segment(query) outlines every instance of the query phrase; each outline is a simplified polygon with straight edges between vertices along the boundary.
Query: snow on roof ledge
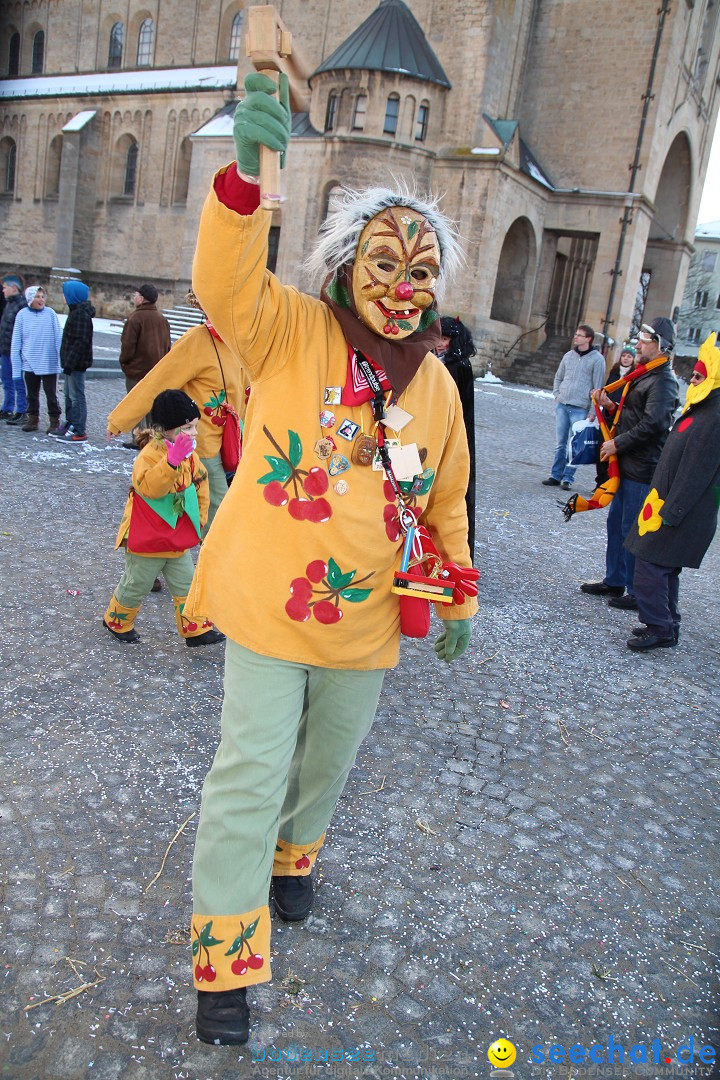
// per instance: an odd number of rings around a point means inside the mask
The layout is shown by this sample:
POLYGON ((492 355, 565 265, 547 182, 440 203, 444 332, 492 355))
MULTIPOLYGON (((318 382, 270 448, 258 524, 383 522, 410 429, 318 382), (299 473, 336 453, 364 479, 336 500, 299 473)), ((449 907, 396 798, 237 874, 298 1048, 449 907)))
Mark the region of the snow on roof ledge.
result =
POLYGON ((63 132, 72 132, 81 130, 96 114, 97 110, 83 110, 75 115, 62 129, 63 132))
POLYGON ((228 136, 232 137, 233 131, 234 116, 225 114, 215 116, 193 133, 192 137, 223 137, 228 136))
POLYGON ((147 69, 96 74, 83 74, 48 76, 20 79, 6 79, 0 81, 0 100, 66 96, 97 95, 113 93, 136 93, 182 89, 237 89, 237 65, 229 65, 188 68, 158 69, 147 69))

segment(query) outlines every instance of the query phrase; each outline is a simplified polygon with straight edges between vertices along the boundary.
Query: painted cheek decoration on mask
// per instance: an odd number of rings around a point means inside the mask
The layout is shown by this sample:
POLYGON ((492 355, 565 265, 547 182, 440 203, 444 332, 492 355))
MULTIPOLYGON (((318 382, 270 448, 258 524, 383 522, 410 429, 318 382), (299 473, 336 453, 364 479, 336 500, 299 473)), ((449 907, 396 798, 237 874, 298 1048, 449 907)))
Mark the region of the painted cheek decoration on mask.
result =
POLYGON ((361 234, 353 269, 352 284, 353 298, 358 316, 363 323, 376 333, 403 338, 417 330, 423 311, 433 304, 440 262, 440 250, 434 230, 421 214, 403 207, 386 209, 371 220, 361 234))

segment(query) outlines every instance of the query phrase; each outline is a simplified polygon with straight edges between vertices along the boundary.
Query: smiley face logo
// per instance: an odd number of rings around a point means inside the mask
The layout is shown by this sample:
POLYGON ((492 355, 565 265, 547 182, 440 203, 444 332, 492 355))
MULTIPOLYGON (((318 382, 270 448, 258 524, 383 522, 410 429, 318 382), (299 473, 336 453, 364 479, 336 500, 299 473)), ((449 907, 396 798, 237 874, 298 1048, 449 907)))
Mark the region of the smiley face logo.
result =
POLYGON ((488 1059, 493 1066, 501 1069, 510 1067, 514 1062, 516 1058, 516 1050, 513 1044, 504 1038, 501 1038, 492 1043, 488 1049, 488 1059))

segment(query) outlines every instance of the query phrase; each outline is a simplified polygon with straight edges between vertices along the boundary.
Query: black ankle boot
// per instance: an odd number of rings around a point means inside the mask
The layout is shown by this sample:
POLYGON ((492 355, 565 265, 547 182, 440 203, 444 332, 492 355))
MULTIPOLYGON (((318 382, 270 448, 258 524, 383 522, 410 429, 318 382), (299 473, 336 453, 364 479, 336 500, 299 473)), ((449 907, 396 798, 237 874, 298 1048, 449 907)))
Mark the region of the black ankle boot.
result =
POLYGON ((218 643, 225 640, 225 635, 213 628, 208 630, 203 634, 186 638, 185 642, 188 647, 198 647, 218 643))
POLYGON ((311 874, 304 876, 273 876, 272 879, 275 907, 278 915, 285 921, 303 921, 311 911, 313 902, 313 883, 311 874))
POLYGON ((249 1010, 246 999, 246 987, 233 990, 219 992, 207 991, 198 991, 198 1003, 196 1023, 196 1032, 199 1040, 213 1045, 240 1045, 247 1042, 249 1035, 249 1010))

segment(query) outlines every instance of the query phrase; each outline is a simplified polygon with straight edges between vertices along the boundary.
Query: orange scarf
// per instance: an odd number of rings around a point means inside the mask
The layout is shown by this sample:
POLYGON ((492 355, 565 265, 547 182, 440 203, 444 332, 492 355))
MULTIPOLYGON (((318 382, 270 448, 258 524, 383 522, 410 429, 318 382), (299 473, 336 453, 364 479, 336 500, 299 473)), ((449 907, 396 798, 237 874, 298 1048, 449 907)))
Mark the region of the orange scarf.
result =
MULTIPOLYGON (((617 454, 613 453, 607 460, 607 479, 598 485, 587 500, 575 492, 562 507, 565 521, 569 521, 575 513, 605 507, 609 505, 619 487, 620 481, 620 474, 617 454)), ((669 362, 669 357, 661 356, 645 364, 638 365, 627 375, 606 385, 602 388, 607 394, 623 386, 623 393, 612 421, 609 426, 596 400, 592 399, 604 442, 613 439, 630 384, 639 377, 669 362)))

